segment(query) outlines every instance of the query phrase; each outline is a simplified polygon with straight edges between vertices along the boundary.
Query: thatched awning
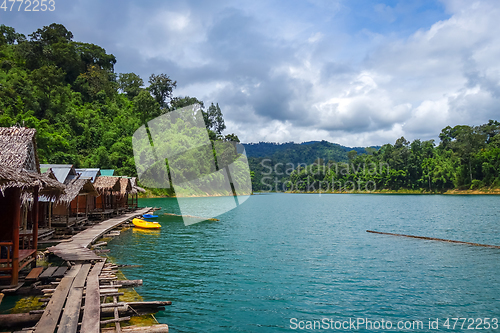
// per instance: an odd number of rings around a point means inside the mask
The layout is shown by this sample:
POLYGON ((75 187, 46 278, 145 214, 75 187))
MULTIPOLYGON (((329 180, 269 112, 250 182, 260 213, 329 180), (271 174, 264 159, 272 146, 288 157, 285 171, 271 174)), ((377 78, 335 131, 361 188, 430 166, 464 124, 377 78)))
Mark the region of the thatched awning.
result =
POLYGON ((94 183, 94 186, 97 191, 102 194, 107 191, 120 191, 120 181, 119 183, 120 178, 118 177, 104 176, 98 176, 94 183))
POLYGON ((57 200, 56 203, 65 204, 67 205, 80 194, 84 194, 96 196, 100 195, 96 190, 92 183, 90 178, 86 178, 82 179, 74 179, 67 185, 66 189, 66 193, 57 200))
POLYGON ((41 174, 14 169, 10 167, 0 165, 0 195, 3 195, 6 189, 15 187, 21 189, 21 198, 22 204, 30 206, 33 202, 33 191, 35 187, 38 187, 39 196, 42 196, 49 200, 54 200, 58 198, 63 194, 66 187, 53 178, 54 177, 51 171, 47 173, 41 174))
POLYGON ((30 173, 26 171, 22 170, 18 170, 12 167, 7 166, 0 163, 0 188, 3 189, 11 187, 30 188, 36 186, 32 184, 33 178, 34 173, 30 173))
POLYGON ((39 189, 39 193, 47 196, 59 196, 64 192, 65 186, 54 179, 47 173, 41 174, 19 170, 6 166, 0 164, 0 190, 2 191, 8 188, 13 187, 21 188, 21 190, 31 190, 37 186, 39 189))

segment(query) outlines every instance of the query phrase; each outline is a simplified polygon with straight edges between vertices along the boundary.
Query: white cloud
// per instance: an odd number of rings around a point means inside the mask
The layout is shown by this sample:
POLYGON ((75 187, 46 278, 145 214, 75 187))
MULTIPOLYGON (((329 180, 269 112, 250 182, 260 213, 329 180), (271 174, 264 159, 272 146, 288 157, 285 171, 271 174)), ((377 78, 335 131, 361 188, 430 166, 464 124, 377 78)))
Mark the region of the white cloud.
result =
MULTIPOLYGON (((321 79, 321 72, 327 59, 315 57, 314 50, 297 49, 298 61, 282 64, 273 70, 289 77, 292 84, 291 90, 303 93, 295 94, 287 103, 292 114, 303 113, 300 119, 277 120, 258 132, 243 134, 244 140, 249 141, 279 136, 283 140, 328 139, 350 145, 366 145, 390 142, 403 135, 410 139, 420 138, 424 140, 437 137, 441 129, 447 125, 466 124, 481 124, 498 115, 500 92, 500 26, 496 23, 500 15, 498 5, 486 2, 467 3, 450 1, 447 8, 454 13, 449 19, 437 22, 428 29, 422 29, 405 39, 386 40, 370 53, 366 61, 357 65, 361 69, 347 75, 330 76, 326 81, 321 79), (266 135, 268 129, 272 134, 266 135)), ((319 42, 326 43, 330 42, 323 37, 319 42)))

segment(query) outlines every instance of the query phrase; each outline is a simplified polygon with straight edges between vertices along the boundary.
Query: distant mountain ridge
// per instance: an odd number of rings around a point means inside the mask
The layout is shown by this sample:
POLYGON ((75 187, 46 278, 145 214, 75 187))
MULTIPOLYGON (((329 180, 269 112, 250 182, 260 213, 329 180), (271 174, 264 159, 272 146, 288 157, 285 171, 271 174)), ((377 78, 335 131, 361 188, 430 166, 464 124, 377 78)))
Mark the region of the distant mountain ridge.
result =
MULTIPOLYGON (((271 157, 276 153, 277 153, 289 150, 302 151, 314 154, 315 152, 337 157, 336 162, 347 161, 347 152, 354 150, 359 154, 366 153, 365 147, 348 147, 322 140, 323 141, 310 141, 299 143, 289 142, 281 143, 269 142, 247 143, 243 143, 248 157, 262 158, 263 157, 271 157), (328 150, 335 152, 333 155, 328 150)), ((326 159, 327 156, 321 156, 317 155, 312 159, 321 158, 326 159)), ((372 146, 369 148, 374 148, 378 150, 381 146, 372 146)), ((301 164, 307 161, 300 161, 301 164)))
MULTIPOLYGON (((353 150, 360 154, 366 153, 365 147, 346 147, 338 144, 325 141, 310 141, 308 142, 298 143, 290 142, 282 143, 264 142, 243 144, 245 148, 249 163, 250 168, 254 173, 252 183, 254 191, 264 190, 262 179, 264 177, 286 179, 288 173, 299 165, 310 165, 319 158, 326 163, 330 161, 335 162, 348 162, 348 152, 353 150)), ((381 147, 377 146, 372 148, 378 149, 381 147)))

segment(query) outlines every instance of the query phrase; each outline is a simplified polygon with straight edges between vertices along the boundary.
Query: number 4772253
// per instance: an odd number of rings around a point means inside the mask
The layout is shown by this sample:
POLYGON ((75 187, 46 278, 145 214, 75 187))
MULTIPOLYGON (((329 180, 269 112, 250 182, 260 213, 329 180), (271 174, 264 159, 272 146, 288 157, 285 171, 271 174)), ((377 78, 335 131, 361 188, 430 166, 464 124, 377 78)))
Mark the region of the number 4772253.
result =
POLYGON ((7 11, 31 11, 35 12, 42 11, 42 12, 47 11, 55 11, 55 0, 0 0, 2 3, 0 9, 7 11))

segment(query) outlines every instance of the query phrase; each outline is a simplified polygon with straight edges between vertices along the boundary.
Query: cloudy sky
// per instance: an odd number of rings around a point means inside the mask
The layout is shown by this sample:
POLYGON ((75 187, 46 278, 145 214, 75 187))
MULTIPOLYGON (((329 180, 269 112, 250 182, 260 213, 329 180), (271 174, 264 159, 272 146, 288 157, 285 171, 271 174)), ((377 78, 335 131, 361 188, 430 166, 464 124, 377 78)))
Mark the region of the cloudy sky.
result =
POLYGON ((63 24, 74 34, 76 40, 100 45, 117 57, 116 73, 136 72, 146 81, 151 73, 165 73, 178 82, 177 96, 193 96, 207 103, 218 102, 225 116, 228 132, 235 132, 243 142, 327 140, 349 146, 380 145, 404 136, 408 139, 435 139, 444 126, 461 124, 478 125, 493 119, 500 120, 500 1, 449 0, 377 1, 362 0, 214 1, 191 0, 185 1, 77 0, 69 1, 55 0, 55 12, 0 12, 0 21, 27 35, 42 26, 55 22, 63 24))

